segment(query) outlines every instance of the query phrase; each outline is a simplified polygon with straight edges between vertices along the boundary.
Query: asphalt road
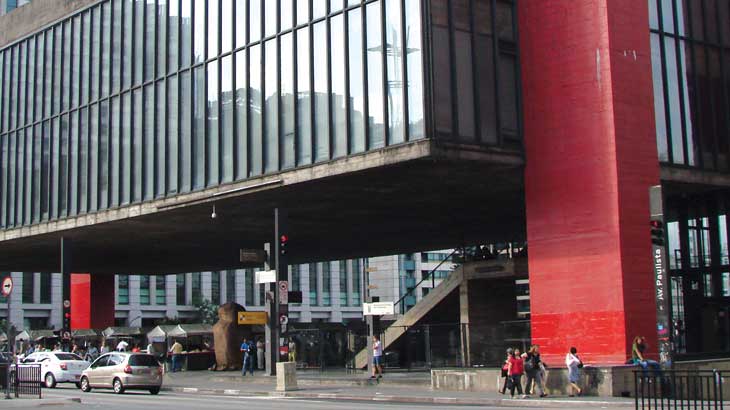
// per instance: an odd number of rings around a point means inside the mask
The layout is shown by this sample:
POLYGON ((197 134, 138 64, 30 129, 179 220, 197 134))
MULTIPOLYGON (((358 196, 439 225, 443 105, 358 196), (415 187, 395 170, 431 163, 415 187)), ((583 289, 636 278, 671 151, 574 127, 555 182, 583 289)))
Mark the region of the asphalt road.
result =
MULTIPOLYGON (((253 396, 249 397, 233 396, 183 394, 163 391, 157 396, 151 395, 147 392, 128 392, 122 395, 117 395, 110 391, 102 390, 95 390, 90 393, 84 393, 69 386, 51 390, 44 388, 44 404, 50 404, 65 399, 75 397, 81 398, 81 403, 67 403, 63 405, 43 405, 43 409, 89 409, 122 410, 138 409, 173 410, 219 410, 249 408, 253 408, 257 410, 284 409, 308 410, 312 409, 333 410, 371 410, 391 410, 406 409, 411 410, 430 409, 463 409, 467 408, 496 409, 498 407, 455 406, 389 403, 385 402, 365 402, 314 400, 253 396)), ((511 407, 499 407, 515 410, 537 409, 540 407, 511 407)), ((596 410, 596 406, 585 410, 596 410)))

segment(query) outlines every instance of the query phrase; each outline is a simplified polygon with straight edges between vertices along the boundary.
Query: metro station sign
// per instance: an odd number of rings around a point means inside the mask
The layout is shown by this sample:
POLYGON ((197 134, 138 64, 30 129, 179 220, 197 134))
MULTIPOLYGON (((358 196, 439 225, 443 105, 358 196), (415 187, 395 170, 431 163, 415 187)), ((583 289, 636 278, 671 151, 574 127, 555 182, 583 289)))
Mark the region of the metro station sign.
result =
POLYGON ((267 320, 268 320, 266 312, 238 312, 238 316, 237 320, 239 325, 263 325, 267 324, 267 320))

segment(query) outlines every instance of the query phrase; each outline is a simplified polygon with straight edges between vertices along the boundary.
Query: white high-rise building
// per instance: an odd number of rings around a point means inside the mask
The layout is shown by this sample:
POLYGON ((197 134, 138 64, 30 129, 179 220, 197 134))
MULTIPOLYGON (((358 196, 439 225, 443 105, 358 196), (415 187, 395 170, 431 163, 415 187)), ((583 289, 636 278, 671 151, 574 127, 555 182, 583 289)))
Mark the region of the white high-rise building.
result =
MULTIPOLYGON (((433 281, 428 274, 449 255, 450 251, 429 252, 297 265, 290 267, 289 279, 290 291, 302 291, 302 304, 290 304, 290 319, 295 322, 327 322, 338 323, 362 319, 363 277, 368 273, 371 295, 381 301, 400 301, 396 308, 400 314, 414 305, 453 270, 453 264, 449 259, 435 271, 433 281)), ((265 297, 264 287, 254 283, 255 268, 165 275, 115 275, 115 308, 116 326, 151 326, 165 318, 196 321, 196 304, 206 300, 218 304, 233 301, 252 311, 263 310, 265 297)), ((0 298, 0 317, 7 317, 9 307, 11 321, 18 329, 60 329, 62 321, 61 304, 62 295, 60 274, 13 272, 14 290, 9 298, 0 298)))

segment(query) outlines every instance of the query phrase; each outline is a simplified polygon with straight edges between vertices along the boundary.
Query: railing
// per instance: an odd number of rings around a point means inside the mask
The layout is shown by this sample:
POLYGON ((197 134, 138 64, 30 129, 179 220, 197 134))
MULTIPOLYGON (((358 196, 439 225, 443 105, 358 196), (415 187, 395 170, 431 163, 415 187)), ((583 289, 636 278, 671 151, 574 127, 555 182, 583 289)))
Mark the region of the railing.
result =
POLYGON ((670 410, 681 409, 704 410, 719 410, 723 409, 724 386, 723 373, 719 371, 678 371, 655 369, 650 368, 646 370, 634 370, 635 406, 637 410, 670 410))
MULTIPOLYGON (((397 312, 398 310, 397 306, 401 304, 405 298, 412 294, 421 284, 430 278, 432 282, 432 288, 435 288, 435 278, 434 274, 444 263, 451 260, 452 256, 457 253, 458 249, 455 249, 439 262, 439 264, 435 267, 417 283, 412 288, 408 288, 403 296, 402 296, 394 303, 394 307, 397 312)), ((401 308, 401 312, 405 314, 405 309, 401 308)))
POLYGON ((10 364, 0 364, 0 386, 3 390, 5 399, 13 397, 18 398, 22 395, 25 396, 36 396, 40 399, 42 394, 41 388, 42 384, 41 371, 41 365, 24 365, 18 366, 10 364), (8 374, 8 366, 10 366, 10 371, 8 374))

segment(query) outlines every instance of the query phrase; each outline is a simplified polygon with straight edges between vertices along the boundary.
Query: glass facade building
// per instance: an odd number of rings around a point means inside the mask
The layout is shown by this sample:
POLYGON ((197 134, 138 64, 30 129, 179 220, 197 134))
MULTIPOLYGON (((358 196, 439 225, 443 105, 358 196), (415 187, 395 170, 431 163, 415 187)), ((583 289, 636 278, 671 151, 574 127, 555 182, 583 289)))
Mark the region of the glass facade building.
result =
MULTIPOLYGON (((730 171, 730 2, 723 0, 649 0, 650 30, 657 145, 660 162, 669 169, 706 171, 721 175, 730 171)), ((728 257, 728 232, 727 219, 730 194, 726 189, 706 187, 690 190, 668 183, 665 208, 668 259, 671 278, 672 325, 676 353, 693 355, 699 352, 730 352, 730 261, 728 257)))
POLYGON ((0 226, 5 229, 69 217, 185 193, 426 138, 441 138, 491 146, 520 145, 518 77, 514 3, 503 0, 328 0, 107 0, 86 8, 0 50, 0 226))

